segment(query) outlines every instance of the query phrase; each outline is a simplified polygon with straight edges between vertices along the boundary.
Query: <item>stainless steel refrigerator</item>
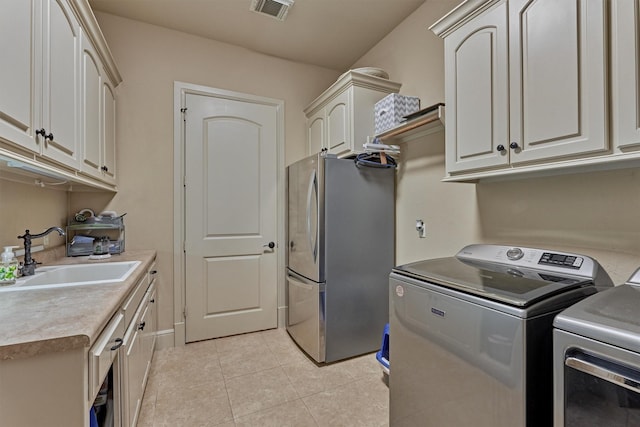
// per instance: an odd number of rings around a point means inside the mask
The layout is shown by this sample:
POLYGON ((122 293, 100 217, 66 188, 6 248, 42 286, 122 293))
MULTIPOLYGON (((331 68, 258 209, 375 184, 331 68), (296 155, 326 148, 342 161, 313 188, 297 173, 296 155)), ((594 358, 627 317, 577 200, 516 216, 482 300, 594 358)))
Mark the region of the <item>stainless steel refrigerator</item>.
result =
POLYGON ((388 277, 394 265, 395 207, 395 169, 358 165, 351 159, 340 159, 330 155, 313 155, 287 167, 288 189, 287 311, 287 331, 300 347, 317 362, 331 362, 375 351, 380 347, 383 329, 388 320, 388 277))

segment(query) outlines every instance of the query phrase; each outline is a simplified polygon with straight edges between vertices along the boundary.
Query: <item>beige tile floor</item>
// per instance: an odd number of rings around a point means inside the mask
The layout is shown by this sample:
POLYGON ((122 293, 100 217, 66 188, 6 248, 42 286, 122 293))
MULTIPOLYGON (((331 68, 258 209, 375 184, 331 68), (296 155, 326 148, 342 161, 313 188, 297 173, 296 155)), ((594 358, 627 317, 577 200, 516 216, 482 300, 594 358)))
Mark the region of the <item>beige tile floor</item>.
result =
POLYGON ((203 426, 238 427, 271 426, 276 427, 349 426, 388 426, 388 389, 384 382, 382 371, 373 354, 363 356, 319 367, 304 355, 283 329, 265 331, 189 344, 185 346, 160 350, 155 353, 137 427, 192 427, 203 426))

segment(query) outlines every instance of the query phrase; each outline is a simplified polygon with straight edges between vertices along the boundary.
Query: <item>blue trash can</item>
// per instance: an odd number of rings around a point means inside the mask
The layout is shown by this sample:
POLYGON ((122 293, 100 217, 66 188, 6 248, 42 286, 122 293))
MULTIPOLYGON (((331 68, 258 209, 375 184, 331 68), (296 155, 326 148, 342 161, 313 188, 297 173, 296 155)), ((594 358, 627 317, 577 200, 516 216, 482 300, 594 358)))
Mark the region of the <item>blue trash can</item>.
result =
POLYGON ((376 353, 376 358, 381 365, 384 373, 388 375, 390 371, 389 356, 389 324, 387 323, 384 328, 382 339, 381 349, 376 353))

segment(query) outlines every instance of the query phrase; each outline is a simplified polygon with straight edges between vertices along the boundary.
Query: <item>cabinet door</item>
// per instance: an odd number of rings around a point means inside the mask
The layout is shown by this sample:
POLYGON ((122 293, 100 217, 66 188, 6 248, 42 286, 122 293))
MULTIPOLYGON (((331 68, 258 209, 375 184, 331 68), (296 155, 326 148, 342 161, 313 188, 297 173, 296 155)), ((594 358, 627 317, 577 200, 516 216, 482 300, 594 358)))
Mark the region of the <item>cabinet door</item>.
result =
POLYGON ((147 302, 147 307, 143 318, 144 326, 142 330, 143 336, 143 354, 144 374, 142 380, 142 386, 143 394, 150 370, 156 342, 157 322, 157 314, 155 301, 157 297, 157 293, 155 289, 155 284, 151 284, 149 288, 147 302))
POLYGON ((90 175, 100 178, 102 175, 101 166, 102 162, 101 107, 102 68, 99 60, 88 39, 83 36, 82 41, 81 68, 81 95, 82 101, 81 105, 82 129, 82 171, 90 175))
POLYGON ((0 66, 0 138, 17 144, 32 151, 39 151, 35 135, 37 123, 36 98, 34 82, 39 75, 41 47, 37 42, 40 36, 35 32, 41 30, 38 23, 40 2, 33 0, 3 0, 3 11, 0 15, 0 52, 2 52, 2 66, 0 66))
POLYGON ((124 339, 124 343, 122 347, 124 349, 123 370, 123 385, 124 391, 123 396, 124 400, 123 405, 123 425, 135 427, 142 397, 143 389, 143 382, 146 366, 144 362, 144 350, 143 331, 140 327, 144 316, 144 311, 139 310, 139 313, 129 327, 124 339))
POLYGON ((637 148, 640 144, 640 0, 617 0, 611 3, 612 11, 612 23, 611 27, 612 35, 612 101, 613 135, 615 143, 619 149, 637 148))
POLYGON ((349 150, 351 146, 351 141, 349 140, 350 130, 349 110, 350 106, 349 99, 350 89, 343 92, 327 104, 326 108, 326 124, 327 142, 326 147, 331 154, 340 154, 349 150))
POLYGON ((101 95, 102 101, 102 133, 103 151, 102 149, 103 160, 101 168, 104 180, 111 183, 115 183, 116 179, 116 99, 114 89, 105 77, 102 82, 102 91, 101 95))
POLYGON ((44 46, 43 51, 44 63, 42 101, 43 113, 42 126, 48 133, 53 134, 53 140, 46 140, 42 152, 45 156, 58 161, 65 165, 79 168, 79 87, 80 27, 67 3, 60 0, 47 0, 44 4, 42 27, 44 32, 44 46))
POLYGON ((606 96, 605 7, 604 0, 559 1, 555 0, 509 0, 510 72, 510 110, 511 142, 517 143, 519 147, 511 152, 511 163, 515 163, 595 152, 606 150, 608 146, 606 130, 606 96))
POLYGON ((324 125, 325 127, 324 109, 323 109, 311 117, 307 121, 307 129, 308 133, 307 138, 308 141, 307 154, 311 155, 319 153, 325 146, 325 132, 324 125))
POLYGON ((447 108, 446 128, 446 172, 458 172, 476 169, 504 166, 509 163, 509 156, 506 150, 498 150, 500 145, 508 149, 508 120, 507 5, 502 2, 478 18, 469 22, 462 26, 445 39, 445 69, 446 81, 445 96, 447 108))

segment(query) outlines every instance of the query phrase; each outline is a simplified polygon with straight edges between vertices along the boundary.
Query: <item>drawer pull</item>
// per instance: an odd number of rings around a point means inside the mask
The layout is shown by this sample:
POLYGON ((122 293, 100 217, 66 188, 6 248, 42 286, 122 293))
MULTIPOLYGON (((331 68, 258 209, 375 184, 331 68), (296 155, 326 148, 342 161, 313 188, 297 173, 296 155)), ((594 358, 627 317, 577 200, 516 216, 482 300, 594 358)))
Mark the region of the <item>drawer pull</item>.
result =
POLYGON ((144 330, 144 328, 146 324, 146 322, 144 321, 140 323, 138 327, 139 330, 144 330))
POLYGON ((116 338, 115 341, 115 345, 110 348, 111 351, 114 351, 121 347, 123 344, 123 339, 121 338, 116 338))
POLYGON ((157 270, 152 270, 151 269, 150 274, 154 275, 157 274, 157 270))
POLYGON ((153 299, 152 300, 151 298, 150 303, 155 303, 155 298, 153 299))

